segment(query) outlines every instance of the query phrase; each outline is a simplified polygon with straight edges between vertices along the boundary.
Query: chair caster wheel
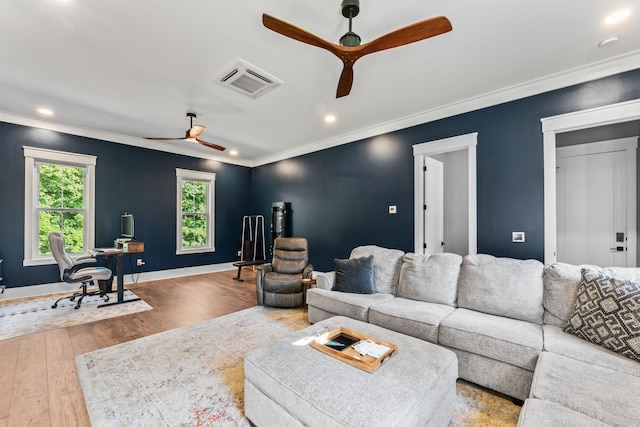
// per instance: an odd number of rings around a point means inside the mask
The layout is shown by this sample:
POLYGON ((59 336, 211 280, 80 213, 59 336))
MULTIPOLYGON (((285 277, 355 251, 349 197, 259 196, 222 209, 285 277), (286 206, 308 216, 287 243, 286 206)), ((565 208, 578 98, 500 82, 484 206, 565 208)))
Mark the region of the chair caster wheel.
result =
POLYGON ((74 301, 75 299, 75 297, 71 297, 70 300, 70 301, 74 301))
POLYGON ((76 310, 80 308, 80 305, 76 305, 74 308, 75 310, 76 308, 76 310))
POLYGON ((53 309, 57 308, 57 302, 56 304, 54 304, 50 307, 53 309))
POLYGON ((109 296, 105 296, 104 302, 106 303, 107 302, 110 300, 109 296))

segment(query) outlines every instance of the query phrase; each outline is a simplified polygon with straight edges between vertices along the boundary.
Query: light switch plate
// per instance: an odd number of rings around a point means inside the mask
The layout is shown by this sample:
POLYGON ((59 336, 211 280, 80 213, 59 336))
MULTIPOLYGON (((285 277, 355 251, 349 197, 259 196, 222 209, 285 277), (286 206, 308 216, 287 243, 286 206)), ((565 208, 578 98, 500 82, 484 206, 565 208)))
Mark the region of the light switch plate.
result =
POLYGON ((389 206, 388 209, 389 214, 396 214, 397 212, 397 208, 394 204, 393 206, 389 206))
POLYGON ((521 231, 517 231, 519 232, 512 232, 512 242, 515 242, 520 243, 525 242, 525 232, 521 231))

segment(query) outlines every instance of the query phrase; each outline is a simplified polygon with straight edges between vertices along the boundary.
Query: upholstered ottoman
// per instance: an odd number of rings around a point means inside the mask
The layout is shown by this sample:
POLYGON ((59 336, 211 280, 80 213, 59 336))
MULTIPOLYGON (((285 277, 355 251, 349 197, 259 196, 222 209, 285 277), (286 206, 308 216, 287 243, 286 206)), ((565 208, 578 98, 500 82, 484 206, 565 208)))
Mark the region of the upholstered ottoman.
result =
POLYGON ((457 368, 457 359, 453 352, 430 343, 376 326, 344 317, 332 317, 250 353, 245 358, 245 415, 258 427, 316 426, 321 427, 342 426, 383 427, 447 426, 455 413, 457 368), (295 343, 326 328, 330 329, 342 326, 397 345, 398 353, 371 374, 314 349, 309 345, 295 345, 295 343))

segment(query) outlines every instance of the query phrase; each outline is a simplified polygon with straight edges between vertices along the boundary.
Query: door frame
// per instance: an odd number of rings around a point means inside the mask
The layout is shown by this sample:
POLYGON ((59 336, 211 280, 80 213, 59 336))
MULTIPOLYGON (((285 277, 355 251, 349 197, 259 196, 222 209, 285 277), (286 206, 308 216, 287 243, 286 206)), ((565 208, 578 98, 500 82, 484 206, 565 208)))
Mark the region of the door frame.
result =
POLYGON ((544 260, 545 264, 555 263, 557 258, 556 195, 556 134, 571 131, 618 123, 640 119, 640 99, 554 116, 547 117, 541 119, 541 124, 543 136, 544 180, 544 260))
POLYGON ((468 223, 469 233, 468 242, 469 254, 477 254, 477 206, 476 149, 478 132, 468 134, 437 140, 431 141, 413 145, 414 165, 414 252, 418 254, 424 253, 424 193, 423 166, 425 157, 461 150, 467 150, 468 180, 468 223))

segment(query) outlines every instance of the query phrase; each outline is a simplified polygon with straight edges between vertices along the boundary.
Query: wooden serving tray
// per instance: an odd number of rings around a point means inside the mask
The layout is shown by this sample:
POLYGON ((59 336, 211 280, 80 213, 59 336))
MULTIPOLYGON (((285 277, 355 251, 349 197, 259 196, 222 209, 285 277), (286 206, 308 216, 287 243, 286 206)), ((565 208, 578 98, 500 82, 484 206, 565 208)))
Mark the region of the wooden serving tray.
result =
POLYGON ((346 336, 356 341, 365 340, 371 340, 378 344, 383 345, 390 348, 383 354, 377 358, 368 355, 362 356, 350 346, 340 351, 330 347, 325 344, 315 340, 310 343, 312 347, 328 355, 365 371, 372 373, 380 367, 384 363, 397 353, 398 347, 394 344, 389 343, 348 328, 342 327, 338 327, 329 331, 327 337, 328 341, 340 335, 346 336))

